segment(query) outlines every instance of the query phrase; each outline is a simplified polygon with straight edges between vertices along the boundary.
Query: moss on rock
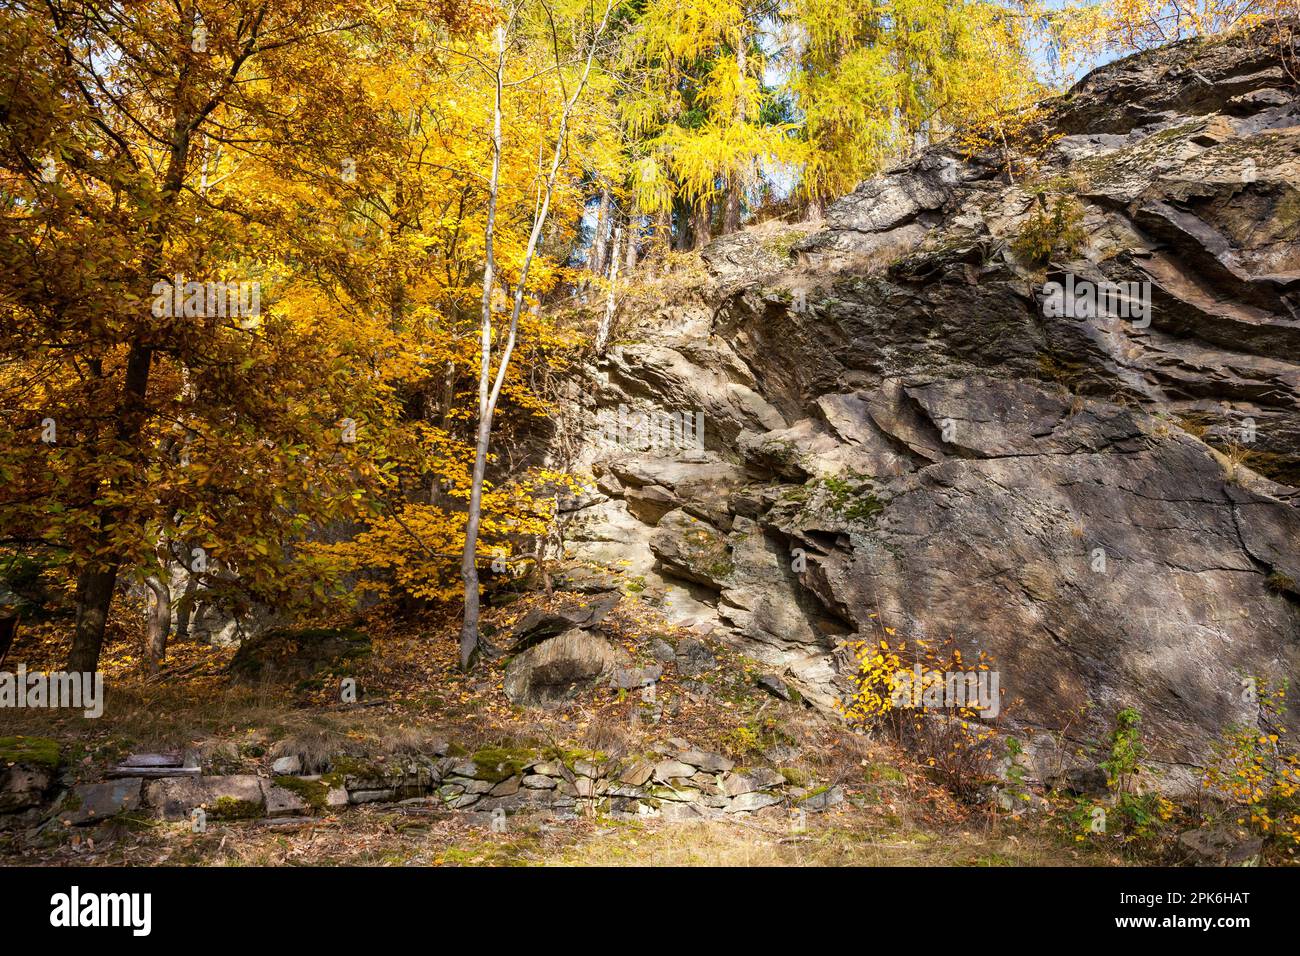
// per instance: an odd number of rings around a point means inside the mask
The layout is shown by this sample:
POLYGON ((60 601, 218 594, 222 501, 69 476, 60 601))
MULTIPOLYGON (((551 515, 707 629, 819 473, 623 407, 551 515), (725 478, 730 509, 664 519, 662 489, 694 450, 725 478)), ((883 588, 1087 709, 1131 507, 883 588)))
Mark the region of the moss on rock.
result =
POLYGON ((326 797, 331 785, 323 778, 312 780, 291 776, 278 776, 273 779, 276 785, 297 795, 313 808, 318 810, 326 808, 326 797))
POLYGON ((497 783, 517 774, 521 774, 525 768, 535 761, 537 756, 534 751, 520 748, 490 747, 475 752, 470 758, 476 766, 476 779, 497 783))
POLYGON ((237 799, 232 797, 224 796, 218 798, 209 814, 215 819, 226 820, 254 819, 263 816, 263 808, 261 804, 254 801, 237 799))
POLYGON ((0 738, 0 765, 18 764, 55 769, 60 765, 60 745, 53 739, 40 737, 10 736, 0 738))

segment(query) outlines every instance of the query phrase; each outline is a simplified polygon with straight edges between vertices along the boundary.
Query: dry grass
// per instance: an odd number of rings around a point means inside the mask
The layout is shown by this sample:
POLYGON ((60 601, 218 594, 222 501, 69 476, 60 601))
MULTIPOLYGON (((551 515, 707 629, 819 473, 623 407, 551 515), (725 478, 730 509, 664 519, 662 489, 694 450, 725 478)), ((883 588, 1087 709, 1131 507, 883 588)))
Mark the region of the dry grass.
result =
POLYGON ((873 815, 853 807, 807 819, 806 831, 793 833, 785 812, 772 809, 754 817, 678 825, 656 821, 555 820, 542 815, 513 817, 507 833, 492 833, 481 815, 434 813, 421 810, 365 807, 306 823, 279 827, 256 822, 211 825, 205 834, 193 834, 185 824, 136 823, 97 843, 79 834, 66 834, 54 846, 12 850, 6 861, 31 865, 121 865, 272 866, 295 865, 404 866, 1019 866, 1123 865, 1125 860, 1090 847, 1069 847, 1052 831, 1025 821, 994 819, 981 826, 938 830, 905 826, 883 826, 873 815))
POLYGON ((735 821, 669 825, 633 824, 599 833, 573 846, 555 862, 563 865, 632 866, 1006 866, 1081 865, 1101 862, 1097 857, 1063 849, 1051 836, 1015 827, 1002 827, 992 833, 958 829, 947 833, 926 830, 873 828, 860 812, 846 811, 820 819, 809 819, 806 833, 792 834, 781 816, 774 813, 755 822, 735 821))
MULTIPOLYGON (((719 665, 699 678, 709 693, 684 693, 672 668, 660 682, 661 717, 652 724, 638 696, 599 689, 551 712, 527 711, 509 704, 502 693, 500 669, 486 669, 468 677, 457 672, 452 631, 431 621, 377 618, 361 625, 373 638, 376 653, 353 672, 365 692, 361 706, 343 706, 330 699, 329 685, 298 688, 232 685, 222 673, 231 652, 192 645, 177 647, 165 679, 149 679, 128 640, 116 643, 105 662, 111 683, 103 717, 95 721, 53 710, 0 711, 0 735, 52 736, 61 742, 66 766, 79 781, 98 780, 108 766, 130 751, 194 747, 203 751, 208 772, 268 774, 274 758, 295 753, 308 771, 322 771, 330 756, 428 753, 436 739, 472 750, 492 745, 575 748, 617 757, 647 753, 656 742, 678 737, 701 749, 731 752, 741 766, 772 766, 798 786, 841 786, 848 800, 830 813, 808 816, 808 832, 792 834, 787 813, 774 807, 752 818, 687 825, 648 821, 512 819, 509 834, 491 834, 475 814, 449 814, 428 806, 362 807, 288 826, 254 822, 211 825, 205 834, 192 834, 187 826, 142 819, 32 838, 20 832, 0 835, 0 860, 28 864, 223 865, 323 863, 345 865, 972 865, 1095 862, 1099 849, 1073 846, 1043 824, 1001 820, 955 800, 900 751, 754 688, 759 665, 717 647, 719 665)), ((637 601, 626 601, 605 621, 609 637, 635 659, 644 660, 651 634, 673 632, 637 601)), ((28 668, 56 665, 59 649, 28 640, 22 649, 28 668)), ((524 602, 494 615, 502 628, 527 609, 524 602)))

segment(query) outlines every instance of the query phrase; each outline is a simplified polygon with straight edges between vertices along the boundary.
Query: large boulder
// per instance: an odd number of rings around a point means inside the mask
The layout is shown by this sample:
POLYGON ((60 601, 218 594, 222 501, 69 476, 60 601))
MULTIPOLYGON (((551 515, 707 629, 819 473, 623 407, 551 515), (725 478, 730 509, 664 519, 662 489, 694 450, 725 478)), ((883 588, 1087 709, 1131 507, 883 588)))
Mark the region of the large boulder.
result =
POLYGON ((589 687, 615 667, 619 657, 609 642, 599 634, 577 628, 573 628, 529 648, 512 659, 507 666, 504 681, 504 692, 512 702, 529 706, 552 706, 573 697, 581 690, 589 687))
POLYGON ((594 595, 561 595, 555 602, 543 607, 531 608, 501 636, 491 638, 505 652, 516 653, 541 641, 575 627, 596 627, 618 603, 622 596, 617 591, 594 595))

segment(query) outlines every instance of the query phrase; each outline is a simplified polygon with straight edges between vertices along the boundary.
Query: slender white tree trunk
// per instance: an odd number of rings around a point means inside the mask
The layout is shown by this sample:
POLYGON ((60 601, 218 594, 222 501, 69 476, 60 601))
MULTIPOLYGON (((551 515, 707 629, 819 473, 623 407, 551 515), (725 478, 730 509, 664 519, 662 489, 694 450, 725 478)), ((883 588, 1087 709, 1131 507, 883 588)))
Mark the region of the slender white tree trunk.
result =
MULTIPOLYGON (((488 388, 491 377, 491 265, 484 281, 482 305, 482 331, 480 369, 480 416, 462 563, 462 577, 464 585, 464 614, 460 637, 460 666, 467 671, 482 642, 478 633, 479 589, 476 555, 477 540, 481 521, 482 488, 490 444, 492 420, 516 342, 519 318, 523 307, 529 272, 547 217, 556 179, 566 151, 568 126, 572 113, 588 82, 598 43, 608 24, 614 0, 608 0, 605 12, 592 37, 580 81, 571 95, 564 99, 549 172, 543 184, 541 197, 515 288, 508 332, 495 379, 488 388)), ((495 74, 494 157, 489 199, 486 259, 491 262, 491 233, 495 222, 501 151, 501 109, 506 40, 504 27, 498 34, 498 58, 495 74)), ((563 94, 563 75, 557 58, 557 73, 563 94)))
POLYGON ((476 545, 481 519, 482 484, 486 465, 486 449, 490 436, 489 398, 490 394, 492 320, 492 298, 495 276, 494 243, 495 224, 498 202, 502 145, 502 106, 507 27, 499 27, 497 33, 497 57, 494 75, 494 103, 492 145, 493 159, 490 177, 485 232, 485 261, 481 300, 480 363, 477 443, 467 515, 466 536, 461 569, 464 588, 464 613, 460 639, 460 662, 462 669, 468 669, 478 644, 479 591, 476 558, 476 545))
POLYGON ((607 344, 612 325, 616 304, 616 286, 618 278, 620 262, 619 251, 623 234, 623 226, 616 229, 613 242, 612 261, 605 309, 598 327, 595 344, 596 354, 603 354, 607 344))

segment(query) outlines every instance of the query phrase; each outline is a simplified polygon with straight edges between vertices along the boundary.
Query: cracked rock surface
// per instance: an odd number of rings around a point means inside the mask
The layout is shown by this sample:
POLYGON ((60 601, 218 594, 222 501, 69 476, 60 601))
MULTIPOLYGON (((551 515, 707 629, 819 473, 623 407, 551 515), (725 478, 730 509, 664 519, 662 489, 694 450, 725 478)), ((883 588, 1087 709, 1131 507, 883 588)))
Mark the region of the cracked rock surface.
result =
MULTIPOLYGON (((571 573, 599 577, 660 606, 671 620, 732 643, 771 668, 812 705, 829 708, 847 689, 846 639, 878 638, 885 623, 901 638, 953 643, 969 660, 984 651, 1001 675, 1005 727, 1068 732, 1063 745, 1030 743, 1044 777, 1084 741, 1099 739, 1119 708, 1137 707, 1166 790, 1191 790, 1212 743, 1229 724, 1257 721, 1242 680, 1300 676, 1300 122, 1298 92, 1277 51, 1248 50, 1233 41, 1177 44, 1103 67, 1046 107, 1039 136, 1052 145, 1012 183, 992 155, 967 158, 937 146, 857 188, 815 226, 770 224, 717 240, 702 253, 710 275, 691 293, 630 318, 569 409, 583 441, 565 465, 591 471, 594 492, 564 519, 571 573), (1103 316, 1049 316, 1043 284, 1065 278, 1150 284, 1150 324, 1103 316), (601 438, 619 406, 639 412, 703 412, 703 446, 668 450, 601 438), (1015 241, 1042 203, 1063 194, 1078 206, 1083 241, 1035 265, 1018 259, 1015 241)), ((1281 719, 1296 729, 1300 714, 1294 701, 1281 719)))

